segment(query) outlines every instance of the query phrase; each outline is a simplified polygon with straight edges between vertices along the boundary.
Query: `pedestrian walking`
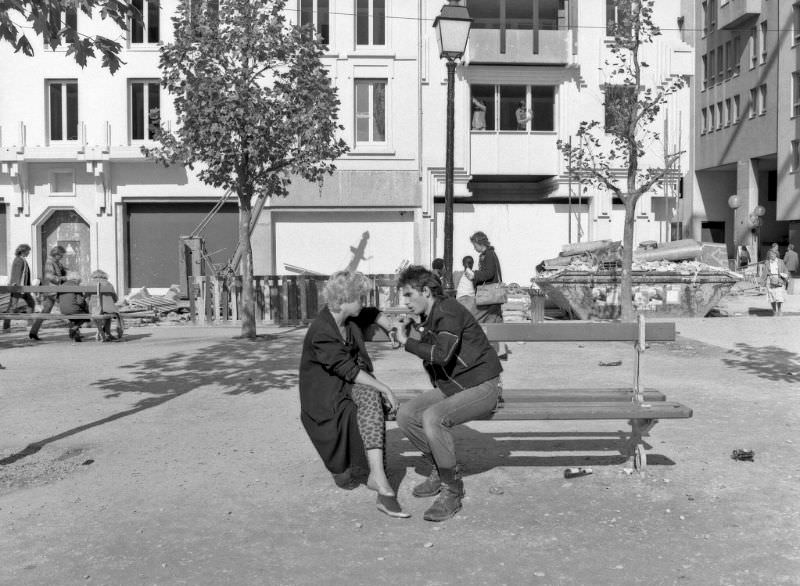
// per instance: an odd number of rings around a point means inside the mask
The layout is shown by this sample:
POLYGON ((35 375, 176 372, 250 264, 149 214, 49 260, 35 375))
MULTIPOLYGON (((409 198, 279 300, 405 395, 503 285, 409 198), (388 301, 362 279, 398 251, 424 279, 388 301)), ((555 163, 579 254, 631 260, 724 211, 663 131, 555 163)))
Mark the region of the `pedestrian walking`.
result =
POLYGON ((783 261, 787 270, 792 276, 796 276, 800 275, 800 259, 798 258, 798 254, 795 250, 794 244, 790 243, 784 256, 783 261))
POLYGON ((422 455, 423 459, 430 468, 429 477, 411 491, 417 497, 439 496, 423 516, 427 521, 445 521, 461 510, 464 491, 461 468, 457 461, 452 430, 454 426, 486 416, 495 409, 499 398, 501 365, 484 332, 470 312, 456 300, 445 296, 440 282, 433 273, 421 266, 411 266, 398 275, 398 284, 404 304, 414 316, 401 318, 402 327, 397 332, 398 339, 406 351, 420 357, 434 387, 400 406, 396 423, 422 455), (411 336, 412 328, 419 336, 411 336))
MULTIPOLYGON (((502 275, 500 263, 495 250, 486 234, 481 231, 477 231, 470 238, 473 248, 479 253, 478 270, 473 272, 473 283, 476 288, 480 285, 498 283, 502 282, 502 275)), ((477 312, 475 316, 478 323, 503 323, 502 304, 492 304, 490 305, 477 305, 477 312)), ((501 360, 507 360, 507 347, 503 343, 501 352, 500 343, 491 343, 501 360)))
MULTIPOLYGON (((66 281, 67 272, 61 261, 66 253, 66 249, 58 244, 50 250, 49 257, 46 261, 44 267, 44 276, 42 280, 42 285, 60 285, 66 281)), ((57 294, 53 293, 44 295, 40 313, 50 313, 56 302, 57 298, 57 294)), ((39 341, 38 332, 42 323, 43 319, 37 319, 33 323, 29 333, 29 338, 34 340, 39 341)))
MULTIPOLYGON (((31 286, 31 281, 30 268, 26 259, 30 253, 31 247, 27 244, 21 244, 16 248, 14 259, 12 263, 8 285, 31 286)), ((11 293, 5 312, 6 313, 14 313, 33 312, 35 307, 35 303, 31 293, 11 293)), ((3 321, 2 331, 4 332, 10 329, 10 320, 7 319, 3 321)))
POLYGON ((774 316, 778 316, 782 315, 782 305, 785 301, 786 285, 788 278, 788 272, 783 260, 777 257, 776 252, 771 249, 767 254, 767 260, 765 264, 765 268, 763 280, 763 285, 766 289, 768 301, 770 302, 774 316))

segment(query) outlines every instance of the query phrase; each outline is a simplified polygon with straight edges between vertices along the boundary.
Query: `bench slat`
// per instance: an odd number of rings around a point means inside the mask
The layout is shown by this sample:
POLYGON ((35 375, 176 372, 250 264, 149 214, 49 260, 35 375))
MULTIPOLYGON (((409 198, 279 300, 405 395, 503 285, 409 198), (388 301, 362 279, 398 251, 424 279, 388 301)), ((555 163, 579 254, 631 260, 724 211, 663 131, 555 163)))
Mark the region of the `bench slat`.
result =
MULTIPOLYGON (((65 285, 24 286, 11 285, 5 286, 0 286, 0 293, 49 293, 53 294, 58 293, 73 293, 96 294, 98 290, 97 286, 79 285, 65 285)), ((113 294, 109 291, 101 291, 101 294, 113 294)))
MULTIPOLYGON (((632 388, 610 388, 592 389, 586 388, 564 389, 516 389, 504 388, 503 397, 507 405, 520 403, 565 402, 631 401, 633 393, 632 388)), ((661 391, 647 389, 643 391, 645 402, 657 401, 661 402, 666 400, 666 396, 661 391)), ((410 400, 422 392, 414 389, 393 389, 400 400, 410 400)))
POLYGON ((667 419, 690 418, 693 414, 692 409, 679 403, 671 402, 658 402, 640 404, 621 402, 545 402, 525 405, 507 403, 495 413, 489 415, 483 419, 502 420, 585 420, 648 419, 667 419))
MULTIPOLYGON (((638 323, 606 322, 562 322, 548 323, 515 323, 481 324, 490 341, 507 342, 525 341, 530 342, 589 341, 636 341, 638 337, 638 323)), ((646 323, 645 337, 647 341, 675 341, 675 324, 671 322, 646 323)))
MULTIPOLYGON (((103 319, 116 317, 116 314, 88 314, 84 313, 78 314, 66 315, 58 313, 0 313, 0 319, 21 320, 29 320, 42 319, 46 320, 51 319, 59 319, 63 320, 78 319, 103 319)), ((147 314, 152 316, 152 313, 147 314)))

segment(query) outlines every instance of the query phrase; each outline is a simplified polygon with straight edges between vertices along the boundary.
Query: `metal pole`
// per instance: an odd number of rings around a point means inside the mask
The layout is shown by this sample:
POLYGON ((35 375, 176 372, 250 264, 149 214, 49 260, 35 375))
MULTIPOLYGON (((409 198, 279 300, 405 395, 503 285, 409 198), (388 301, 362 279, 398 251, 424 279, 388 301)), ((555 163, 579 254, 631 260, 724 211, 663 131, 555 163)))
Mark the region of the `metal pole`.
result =
POLYGON ((447 65, 447 104, 446 127, 446 158, 445 181, 445 206, 444 229, 444 264, 443 287, 446 293, 452 292, 453 288, 452 272, 453 268, 453 211, 454 197, 453 193, 454 155, 454 85, 456 64, 454 60, 448 58, 447 65))
POLYGON ((568 242, 572 244, 572 222, 573 218, 572 199, 572 136, 569 136, 569 142, 568 175, 569 173, 568 186, 568 242))

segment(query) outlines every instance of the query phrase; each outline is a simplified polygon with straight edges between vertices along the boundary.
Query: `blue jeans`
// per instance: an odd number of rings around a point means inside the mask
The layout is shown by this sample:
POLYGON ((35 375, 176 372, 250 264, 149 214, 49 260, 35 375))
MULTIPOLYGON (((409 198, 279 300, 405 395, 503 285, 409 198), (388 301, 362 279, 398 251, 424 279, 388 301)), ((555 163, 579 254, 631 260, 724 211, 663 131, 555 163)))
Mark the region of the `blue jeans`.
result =
POLYGON ((451 431, 452 427, 487 415, 495 408, 500 392, 499 377, 490 380, 447 397, 440 389, 432 389, 401 405, 397 414, 397 424, 415 447, 427 457, 431 457, 439 469, 453 469, 456 465, 455 447, 451 431))

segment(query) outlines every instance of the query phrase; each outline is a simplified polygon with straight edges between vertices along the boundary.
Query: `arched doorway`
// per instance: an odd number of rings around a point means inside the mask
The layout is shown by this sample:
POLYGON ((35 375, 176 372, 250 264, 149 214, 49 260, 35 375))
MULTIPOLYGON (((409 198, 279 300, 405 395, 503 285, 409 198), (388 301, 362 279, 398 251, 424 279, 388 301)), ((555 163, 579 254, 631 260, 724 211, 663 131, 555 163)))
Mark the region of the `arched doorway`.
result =
POLYGON ((90 230, 88 223, 73 210, 57 210, 41 225, 42 259, 42 266, 52 248, 57 245, 63 246, 67 251, 62 263, 67 269, 77 271, 81 276, 82 282, 88 282, 91 273, 90 230))

